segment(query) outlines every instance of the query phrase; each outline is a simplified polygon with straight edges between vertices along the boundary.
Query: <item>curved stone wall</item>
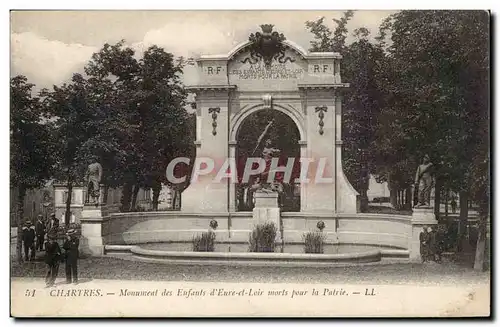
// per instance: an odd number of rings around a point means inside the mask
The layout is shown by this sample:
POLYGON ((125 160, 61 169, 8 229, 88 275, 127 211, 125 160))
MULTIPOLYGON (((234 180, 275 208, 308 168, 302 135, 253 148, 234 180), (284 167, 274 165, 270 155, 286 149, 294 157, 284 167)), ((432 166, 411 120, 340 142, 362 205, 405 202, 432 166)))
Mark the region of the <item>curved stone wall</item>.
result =
MULTIPOLYGON (((222 213, 193 214, 171 211, 173 212, 145 212, 112 214, 105 218, 103 224, 103 237, 106 244, 115 245, 126 245, 159 242, 190 242, 194 236, 198 235, 208 230, 210 220, 215 219, 219 223, 216 232, 218 242, 225 242, 246 243, 253 226, 251 212, 230 214, 222 213)), ((321 219, 325 224, 326 242, 332 244, 363 244, 408 249, 412 231, 411 222, 411 216, 372 214, 341 214, 337 215, 314 213, 284 213, 282 217, 283 225, 283 238, 286 243, 302 243, 304 233, 311 231, 317 231, 316 225, 321 219)))

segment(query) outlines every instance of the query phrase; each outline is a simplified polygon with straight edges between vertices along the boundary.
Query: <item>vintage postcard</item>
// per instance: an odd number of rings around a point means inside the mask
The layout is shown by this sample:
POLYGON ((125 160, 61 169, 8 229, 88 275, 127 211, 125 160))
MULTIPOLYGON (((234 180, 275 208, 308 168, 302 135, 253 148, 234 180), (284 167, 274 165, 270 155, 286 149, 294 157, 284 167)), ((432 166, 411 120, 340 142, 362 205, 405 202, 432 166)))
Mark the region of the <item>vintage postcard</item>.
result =
POLYGON ((11 10, 10 133, 10 289, 12 317, 490 317, 490 262, 490 12, 480 10, 302 11, 47 11, 11 10))

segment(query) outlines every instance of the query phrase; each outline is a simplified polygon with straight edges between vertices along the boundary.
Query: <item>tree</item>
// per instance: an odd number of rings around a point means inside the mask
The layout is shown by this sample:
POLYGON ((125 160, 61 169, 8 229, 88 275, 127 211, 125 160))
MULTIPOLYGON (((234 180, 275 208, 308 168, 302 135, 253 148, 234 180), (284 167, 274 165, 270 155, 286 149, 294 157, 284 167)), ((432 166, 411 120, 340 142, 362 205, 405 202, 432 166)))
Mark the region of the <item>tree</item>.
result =
POLYGON ((362 211, 366 211, 368 207, 368 198, 367 193, 369 186, 369 176, 377 168, 373 165, 375 154, 373 148, 382 98, 382 93, 378 88, 378 79, 380 75, 380 64, 384 59, 384 52, 368 41, 369 31, 365 28, 358 28, 353 33, 357 40, 348 46, 345 52, 344 69, 344 76, 351 86, 345 97, 343 133, 346 146, 344 147, 345 167, 346 174, 353 185, 360 193, 361 197, 362 211))
POLYGON ((56 128, 55 134, 59 144, 54 154, 57 159, 56 163, 57 167, 55 174, 56 179, 66 183, 68 194, 66 201, 66 207, 64 223, 68 225, 70 221, 72 194, 73 186, 82 183, 86 164, 90 153, 85 151, 84 145, 88 140, 92 139, 94 132, 92 125, 96 120, 92 107, 89 102, 89 96, 86 82, 82 75, 78 74, 74 74, 70 84, 64 84, 60 87, 54 86, 52 91, 44 90, 40 93, 44 98, 43 102, 47 112, 50 114, 56 128))
MULTIPOLYGON (((392 44, 387 47, 389 63, 386 80, 387 100, 382 113, 388 118, 379 120, 384 122, 377 144, 382 157, 386 156, 393 167, 408 157, 413 167, 424 153, 430 154, 438 169, 438 181, 443 187, 460 193, 459 251, 464 243, 469 197, 481 204, 482 220, 486 217, 486 188, 488 177, 488 144, 489 129, 488 104, 489 60, 488 54, 489 24, 487 12, 475 11, 401 11, 384 22, 384 28, 390 30, 392 44)), ((478 246, 476 258, 481 259, 479 252, 484 252, 484 246, 478 246)), ((436 209, 440 202, 436 196, 436 209)), ((484 243, 484 238, 479 240, 484 243)))
POLYGON ((113 45, 105 44, 101 50, 93 55, 85 70, 90 79, 107 80, 116 96, 112 106, 117 109, 116 116, 120 121, 119 125, 125 127, 126 132, 117 137, 119 141, 119 160, 113 170, 119 170, 122 175, 120 179, 123 186, 122 211, 134 210, 139 188, 153 188, 154 207, 156 207, 162 181, 165 182, 165 171, 169 161, 174 157, 184 154, 191 157, 194 138, 192 122, 184 107, 186 94, 180 80, 183 61, 174 62, 173 55, 154 45, 147 49, 140 60, 134 59, 134 51, 122 42, 113 45))
POLYGON ((18 260, 22 261, 21 247, 23 218, 24 198, 27 190, 41 187, 50 178, 53 171, 53 160, 54 140, 51 134, 51 123, 45 119, 40 103, 40 98, 32 96, 34 84, 28 83, 26 76, 16 76, 10 79, 10 104, 11 108, 10 119, 10 186, 17 188, 17 223, 18 227, 17 256, 18 260))

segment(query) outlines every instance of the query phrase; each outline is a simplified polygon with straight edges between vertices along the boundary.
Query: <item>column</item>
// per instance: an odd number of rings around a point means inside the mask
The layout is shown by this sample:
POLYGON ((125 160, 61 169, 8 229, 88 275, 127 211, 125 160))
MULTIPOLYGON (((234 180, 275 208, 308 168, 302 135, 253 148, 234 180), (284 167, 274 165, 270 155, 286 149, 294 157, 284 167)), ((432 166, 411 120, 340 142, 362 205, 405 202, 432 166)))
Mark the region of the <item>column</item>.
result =
MULTIPOLYGON (((229 212, 236 212, 236 183, 237 181, 230 180, 229 185, 229 212)), ((233 141, 229 141, 229 160, 235 160, 236 154, 236 148, 237 142, 233 141)))
MULTIPOLYGON (((300 186, 300 212, 303 212, 307 210, 307 190, 308 184, 303 182, 301 179, 300 186)), ((300 149, 300 157, 303 158, 307 158, 307 142, 305 141, 299 141, 300 149)), ((301 164, 301 170, 302 168, 302 162, 301 164)))
MULTIPOLYGON (((197 94, 197 136, 196 160, 207 160, 214 164, 213 169, 206 174, 199 175, 196 179, 192 181, 187 189, 183 191, 181 209, 184 212, 199 213, 226 213, 229 209, 229 188, 226 181, 220 182, 216 181, 216 177, 229 155, 228 136, 229 102, 229 91, 225 89, 210 88, 200 90, 197 94)), ((207 165, 205 163, 201 167, 204 171, 207 165)), ((195 171, 198 167, 193 167, 193 178, 195 171)))
POLYGON ((335 135, 335 110, 334 103, 332 99, 332 91, 328 89, 319 89, 315 88, 307 91, 306 125, 307 131, 307 151, 305 151, 305 156, 314 161, 309 164, 308 175, 309 181, 305 190, 306 203, 302 208, 306 211, 311 212, 324 212, 333 213, 335 210, 335 171, 334 143, 335 135))
POLYGON ((353 187, 345 175, 343 170, 342 153, 342 137, 341 133, 342 129, 342 97, 336 91, 335 98, 335 133, 334 146, 335 152, 334 156, 335 160, 335 186, 336 204, 335 211, 341 213, 355 213, 359 212, 359 194, 353 187))

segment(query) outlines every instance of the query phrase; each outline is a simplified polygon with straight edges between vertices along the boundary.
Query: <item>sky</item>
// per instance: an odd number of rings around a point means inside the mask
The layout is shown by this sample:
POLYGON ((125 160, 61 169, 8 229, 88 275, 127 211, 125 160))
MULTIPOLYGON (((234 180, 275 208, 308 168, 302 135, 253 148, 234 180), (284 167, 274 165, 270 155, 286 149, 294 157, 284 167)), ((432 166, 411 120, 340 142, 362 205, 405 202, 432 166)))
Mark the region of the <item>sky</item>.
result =
MULTIPOLYGON (((93 53, 97 51, 106 43, 112 44, 124 39, 127 45, 135 49, 139 54, 151 45, 159 45, 175 55, 188 57, 203 54, 223 54, 229 52, 236 45, 247 40, 250 33, 260 31, 260 25, 269 23, 275 25, 274 29, 284 34, 286 38, 308 49, 312 37, 305 27, 305 21, 324 17, 327 24, 334 28, 333 18, 340 18, 343 11, 174 11, 11 11, 11 76, 23 74, 40 89, 45 87, 50 88, 68 81, 73 73, 81 72, 93 53)), ((356 11, 348 25, 349 33, 360 27, 367 27, 375 38, 381 21, 395 11, 356 11)), ((184 81, 188 84, 196 69, 189 66, 185 68, 184 81)))

